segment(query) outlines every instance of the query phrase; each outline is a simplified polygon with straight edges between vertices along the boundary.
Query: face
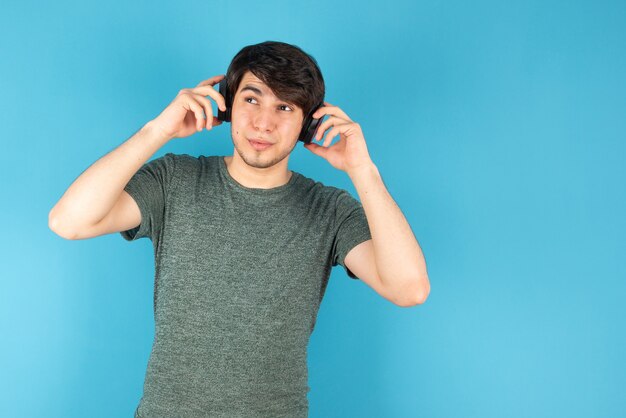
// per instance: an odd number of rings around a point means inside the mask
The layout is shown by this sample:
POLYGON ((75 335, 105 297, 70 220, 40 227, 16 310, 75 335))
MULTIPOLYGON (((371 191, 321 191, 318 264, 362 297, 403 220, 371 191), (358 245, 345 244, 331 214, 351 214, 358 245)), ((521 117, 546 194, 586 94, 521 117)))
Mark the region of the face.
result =
POLYGON ((234 96, 231 117, 231 134, 234 146, 241 159, 248 165, 259 168, 271 167, 284 160, 286 165, 287 158, 297 143, 298 137, 302 127, 303 117, 302 109, 277 98, 268 86, 249 71, 244 75, 234 96), (250 141, 254 139, 265 141, 272 144, 266 147, 257 147, 250 141))

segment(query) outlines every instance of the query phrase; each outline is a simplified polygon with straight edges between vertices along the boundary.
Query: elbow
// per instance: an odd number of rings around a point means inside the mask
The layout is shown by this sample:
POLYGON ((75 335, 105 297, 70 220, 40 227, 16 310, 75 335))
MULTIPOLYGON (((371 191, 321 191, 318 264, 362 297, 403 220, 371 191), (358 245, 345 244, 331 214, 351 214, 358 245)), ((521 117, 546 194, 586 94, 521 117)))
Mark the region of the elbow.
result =
POLYGON ((428 297, 430 293, 430 284, 428 278, 425 278, 423 281, 424 284, 420 287, 420 291, 417 292, 417 296, 416 305, 425 303, 425 302, 428 297))
POLYGON ((413 287, 411 291, 405 293, 405 299, 396 304, 402 307, 410 307, 419 305, 424 304, 428 297, 430 292, 430 284, 428 279, 429 278, 425 277, 417 281, 418 285, 413 287))
POLYGON ((69 231, 62 229, 59 223, 58 218, 53 215, 53 209, 49 214, 48 221, 48 225, 49 229, 57 235, 65 239, 70 240, 75 240, 75 235, 69 231))

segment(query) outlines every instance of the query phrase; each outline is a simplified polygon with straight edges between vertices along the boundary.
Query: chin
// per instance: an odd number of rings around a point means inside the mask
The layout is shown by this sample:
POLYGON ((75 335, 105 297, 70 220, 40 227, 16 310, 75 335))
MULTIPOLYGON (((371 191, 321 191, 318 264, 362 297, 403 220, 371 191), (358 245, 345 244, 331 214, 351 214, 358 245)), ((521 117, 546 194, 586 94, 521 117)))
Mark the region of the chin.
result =
POLYGON ((243 150, 239 147, 235 145, 235 150, 243 161, 249 166, 257 168, 268 168, 274 166, 285 158, 285 156, 281 156, 270 152, 257 154, 256 150, 243 150))
POLYGON ((235 142, 234 138, 238 136, 231 131, 231 137, 235 150, 243 161, 249 166, 257 168, 268 168, 273 166, 288 158, 291 153, 294 149, 298 141, 296 140, 291 148, 292 149, 282 149, 278 143, 274 143, 271 147, 263 151, 256 151, 249 142, 247 138, 243 135, 239 136, 239 140, 235 142))

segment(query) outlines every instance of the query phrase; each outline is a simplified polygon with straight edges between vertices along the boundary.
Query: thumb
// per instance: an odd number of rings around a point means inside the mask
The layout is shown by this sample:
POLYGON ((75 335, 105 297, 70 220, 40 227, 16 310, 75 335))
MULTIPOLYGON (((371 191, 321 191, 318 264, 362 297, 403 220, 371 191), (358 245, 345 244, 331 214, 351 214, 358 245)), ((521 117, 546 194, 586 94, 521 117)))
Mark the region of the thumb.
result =
POLYGON ((310 144, 304 144, 305 148, 317 155, 323 157, 325 157, 327 150, 328 149, 324 147, 313 143, 308 143, 310 144))

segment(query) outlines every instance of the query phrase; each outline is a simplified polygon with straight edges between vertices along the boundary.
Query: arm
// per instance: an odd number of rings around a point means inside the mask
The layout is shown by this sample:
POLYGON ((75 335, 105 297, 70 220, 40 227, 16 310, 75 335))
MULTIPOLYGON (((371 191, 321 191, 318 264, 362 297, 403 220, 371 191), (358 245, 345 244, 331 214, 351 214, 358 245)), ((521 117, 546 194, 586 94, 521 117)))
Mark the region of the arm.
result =
POLYGON ((159 116, 145 125, 127 141, 97 161, 78 177, 49 213, 49 227, 60 236, 70 239, 78 237, 89 237, 126 229, 137 225, 141 220, 135 222, 140 215, 138 207, 124 189, 132 177, 158 149, 173 138, 186 137, 203 129, 209 130, 222 123, 213 114, 211 102, 205 96, 210 96, 217 102, 220 109, 227 110, 223 96, 212 87, 225 76, 219 75, 200 82, 195 88, 180 90, 177 96, 163 111, 159 116))
POLYGON ((95 162, 76 179, 49 213, 49 227, 60 236, 70 239, 74 239, 79 231, 88 229, 100 222, 111 210, 118 200, 125 186, 133 175, 151 156, 169 140, 158 129, 154 129, 150 121, 128 140, 95 162))
POLYGON ((321 140, 327 129, 329 130, 321 146, 312 142, 304 145, 312 153, 326 159, 334 167, 346 172, 354 184, 361 201, 370 229, 373 243, 366 242, 356 246, 346 255, 345 263, 351 271, 363 278, 380 293, 387 298, 405 306, 424 302, 430 291, 430 286, 423 254, 404 216, 389 194, 376 167, 370 157, 362 130, 360 125, 352 120, 344 111, 328 102, 324 102, 325 106, 318 109, 312 114, 312 118, 320 118, 324 115, 331 115, 317 129, 315 140, 321 140), (337 134, 341 139, 331 146, 332 140, 337 134), (376 263, 370 262, 373 257, 376 263))
POLYGON ((401 211, 388 192, 376 166, 372 163, 347 172, 357 191, 367 217, 371 232, 373 246, 372 250, 379 279, 386 288, 396 295, 397 300, 407 300, 407 296, 411 300, 423 303, 430 292, 430 288, 424 256, 418 243, 413 234, 409 225, 401 211))

